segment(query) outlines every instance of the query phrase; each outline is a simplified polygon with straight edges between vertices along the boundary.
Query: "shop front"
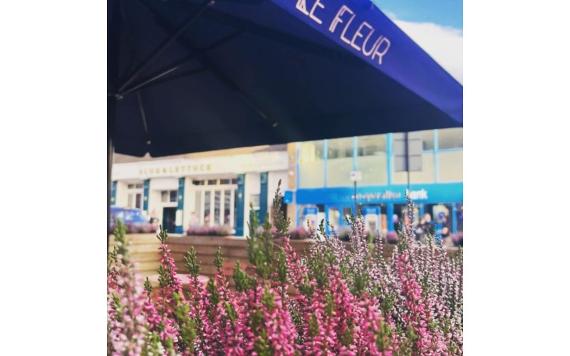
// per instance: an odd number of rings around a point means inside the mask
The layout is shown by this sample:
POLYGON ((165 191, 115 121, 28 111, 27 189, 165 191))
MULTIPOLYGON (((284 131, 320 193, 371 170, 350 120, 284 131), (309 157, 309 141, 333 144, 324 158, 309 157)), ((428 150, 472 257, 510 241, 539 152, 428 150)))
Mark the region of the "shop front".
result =
POLYGON ((160 224, 170 232, 183 234, 191 227, 196 227, 198 231, 205 231, 209 228, 221 227, 226 231, 242 237, 246 229, 250 209, 254 209, 262 219, 266 215, 279 180, 286 186, 288 174, 288 161, 287 152, 283 149, 242 154, 226 155, 217 154, 210 157, 161 159, 115 164, 113 171, 113 185, 112 198, 116 206, 136 208, 142 210, 149 220, 160 224))
MULTIPOLYGON (((375 186, 357 187, 355 197, 354 188, 350 187, 299 189, 289 194, 294 194, 298 207, 302 211, 300 224, 309 220, 319 224, 323 217, 332 227, 345 228, 347 223, 347 217, 352 216, 355 206, 363 216, 369 230, 382 232, 393 231, 406 219, 408 206, 406 197, 407 185, 393 185, 391 186, 375 186)), ((462 217, 463 183, 442 183, 440 184, 410 184, 409 195, 415 206, 414 215, 416 219, 415 223, 427 215, 436 224, 449 224, 451 234, 462 230, 462 217)))

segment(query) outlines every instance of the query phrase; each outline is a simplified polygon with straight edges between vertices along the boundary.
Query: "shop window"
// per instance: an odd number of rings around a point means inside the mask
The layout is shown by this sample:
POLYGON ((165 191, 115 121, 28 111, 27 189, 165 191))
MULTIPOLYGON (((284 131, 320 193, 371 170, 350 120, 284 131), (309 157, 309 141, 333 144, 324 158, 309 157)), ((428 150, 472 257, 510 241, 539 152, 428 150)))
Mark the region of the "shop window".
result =
MULTIPOLYGON (((402 171, 396 172, 394 164, 392 168, 392 180, 394 184, 407 184, 408 180, 408 174, 409 172, 409 179, 410 183, 432 183, 435 181, 434 162, 434 155, 433 151, 434 145, 434 137, 433 130, 426 130, 424 131, 408 132, 408 140, 416 142, 419 140, 421 141, 422 149, 418 154, 421 154, 421 169, 408 172, 407 171, 402 171)), ((394 134, 394 136, 399 135, 404 135, 402 134, 394 134)))
POLYGON ((350 173, 353 168, 353 139, 351 136, 350 138, 332 139, 328 141, 327 170, 327 186, 333 187, 338 186, 349 186, 353 183, 350 179, 350 173))
POLYGON ((460 149, 463 147, 463 143, 462 128, 453 128, 449 129, 443 129, 438 131, 438 144, 440 150, 453 149, 460 149))
POLYGON ((439 182, 460 182, 463 178, 463 153, 462 148, 463 144, 462 133, 462 128, 453 128, 453 129, 438 130, 439 154, 439 182))
POLYGON ((324 149, 323 140, 317 141, 304 142, 299 144, 299 184, 301 188, 311 188, 324 186, 324 162, 323 157, 324 149))
POLYGON ((204 202, 203 217, 204 225, 206 226, 210 226, 211 218, 210 219, 211 207, 211 191, 205 191, 204 194, 204 202))
POLYGON ((258 194, 253 194, 251 195, 250 196, 250 203, 254 210, 256 210, 256 211, 260 209, 260 195, 258 194))
POLYGON ((165 203, 172 202, 177 202, 178 192, 177 190, 163 190, 165 191, 161 191, 161 202, 165 203))
POLYGON ((228 225, 227 226, 231 225, 231 202, 233 191, 229 190, 225 190, 224 193, 224 225, 228 225))
POLYGON ((386 135, 373 135, 369 136, 362 136, 357 138, 357 165, 358 169, 362 174, 362 179, 357 183, 360 185, 383 185, 387 184, 387 173, 386 169, 387 165, 386 158, 386 135))
POLYGON ((221 205, 221 191, 218 190, 214 192, 214 224, 216 225, 220 225, 221 205))

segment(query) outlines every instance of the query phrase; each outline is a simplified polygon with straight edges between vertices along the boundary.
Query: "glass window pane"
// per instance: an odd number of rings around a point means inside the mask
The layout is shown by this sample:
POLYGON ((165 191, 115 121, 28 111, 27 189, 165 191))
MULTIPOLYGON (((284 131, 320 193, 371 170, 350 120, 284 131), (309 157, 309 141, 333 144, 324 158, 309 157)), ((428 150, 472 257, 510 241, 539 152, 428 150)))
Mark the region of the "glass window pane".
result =
POLYGON ((134 194, 130 193, 128 195, 128 200, 127 205, 129 208, 133 208, 134 204, 133 199, 133 195, 134 194))
POLYGON ((331 187, 340 186, 349 186, 353 183, 350 179, 350 173, 353 168, 353 137, 348 138, 334 139, 328 140, 327 185, 331 187))
POLYGON ((228 226, 232 224, 230 219, 231 215, 231 194, 234 193, 230 190, 225 190, 224 193, 224 206, 223 204, 224 210, 224 220, 223 224, 228 226))
POLYGON ((304 188, 315 187, 322 187, 324 184, 324 172, 323 149, 323 141, 312 141, 308 142, 299 143, 299 173, 300 187, 304 188))
POLYGON ((225 184, 230 184, 230 179, 221 179, 220 182, 220 184, 227 185, 225 184))
POLYGON ((177 197, 178 193, 177 190, 171 190, 170 193, 170 202, 175 202, 177 201, 177 197))
POLYGON ((168 202, 168 191, 161 191, 161 202, 166 203, 164 202, 168 202))
POLYGON ((358 184, 363 186, 372 185, 383 185, 387 184, 386 139, 386 135, 372 135, 370 136, 362 136, 357 138, 357 149, 358 153, 357 160, 357 164, 358 170, 362 172, 362 180, 358 184))
POLYGON ((204 225, 209 226, 210 224, 210 220, 211 200, 211 193, 210 191, 206 191, 205 193, 204 191, 204 216, 203 214, 204 221, 204 225))
POLYGON ((214 224, 216 225, 220 225, 220 221, 221 203, 221 191, 215 191, 214 194, 214 224))
POLYGON ((142 194, 138 193, 137 192, 136 197, 135 208, 140 209, 142 208, 142 194))
POLYGON ((438 131, 438 137, 439 149, 455 149, 463 147, 463 143, 462 128, 452 128, 450 129, 443 129, 438 131))
POLYGON ((253 194, 251 195, 250 196, 250 202, 253 207, 254 210, 258 210, 260 207, 260 195, 258 194, 253 194))
POLYGON ((217 183, 217 179, 211 179, 207 181, 207 184, 210 185, 216 185, 217 183))

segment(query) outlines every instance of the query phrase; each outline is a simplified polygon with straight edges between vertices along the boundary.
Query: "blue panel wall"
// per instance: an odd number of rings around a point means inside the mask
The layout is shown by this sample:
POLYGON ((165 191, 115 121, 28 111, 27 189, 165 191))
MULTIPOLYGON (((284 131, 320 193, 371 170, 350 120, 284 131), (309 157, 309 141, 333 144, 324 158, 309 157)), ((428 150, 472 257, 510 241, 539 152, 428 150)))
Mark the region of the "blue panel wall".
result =
POLYGON ((149 202, 149 193, 150 179, 145 179, 143 185, 143 210, 147 212, 148 212, 149 202))
POLYGON ((244 236, 244 223, 245 201, 245 174, 239 174, 237 178, 236 204, 235 215, 235 230, 236 230, 235 234, 238 236, 244 236))
POLYGON ((260 223, 264 223, 268 210, 268 172, 261 172, 260 175, 260 206, 258 218, 260 223))
POLYGON ((113 181, 112 183, 111 190, 111 206, 115 205, 116 203, 116 197, 117 181, 113 181))
POLYGON ((180 234, 184 232, 183 227, 183 214, 184 206, 185 184, 185 179, 186 178, 183 177, 179 178, 178 186, 178 190, 177 209, 176 215, 180 217, 180 219, 176 221, 177 223, 175 227, 175 232, 180 234))

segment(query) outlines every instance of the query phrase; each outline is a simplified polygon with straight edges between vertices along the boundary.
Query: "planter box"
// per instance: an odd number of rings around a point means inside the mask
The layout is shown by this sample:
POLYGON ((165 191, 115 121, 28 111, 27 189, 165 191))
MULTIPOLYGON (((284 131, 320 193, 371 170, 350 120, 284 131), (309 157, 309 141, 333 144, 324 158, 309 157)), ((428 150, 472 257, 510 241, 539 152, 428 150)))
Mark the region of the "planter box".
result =
MULTIPOLYGON (((169 236, 168 243, 177 267, 177 273, 182 274, 181 278, 185 282, 187 271, 185 267, 184 255, 191 247, 195 248, 200 267, 200 274, 206 277, 212 277, 216 272, 214 261, 216 251, 220 246, 224 260, 223 267, 224 274, 232 275, 236 261, 240 262, 241 268, 245 270, 248 266, 247 242, 245 238, 230 236, 190 236, 173 234, 169 236)), ((148 277, 153 285, 157 285, 157 271, 159 264, 159 247, 160 243, 155 234, 127 234, 126 238, 129 248, 129 255, 135 266, 135 270, 144 278, 148 277)), ((300 256, 304 256, 315 241, 311 239, 304 240, 290 240, 291 245, 300 256)), ((386 244, 384 248, 384 257, 390 258, 396 245, 386 244)), ((450 256, 455 255, 459 249, 455 247, 446 247, 450 256)), ((280 246, 282 239, 275 239, 276 244, 280 246)), ((111 247, 114 241, 111 236, 111 247)))

